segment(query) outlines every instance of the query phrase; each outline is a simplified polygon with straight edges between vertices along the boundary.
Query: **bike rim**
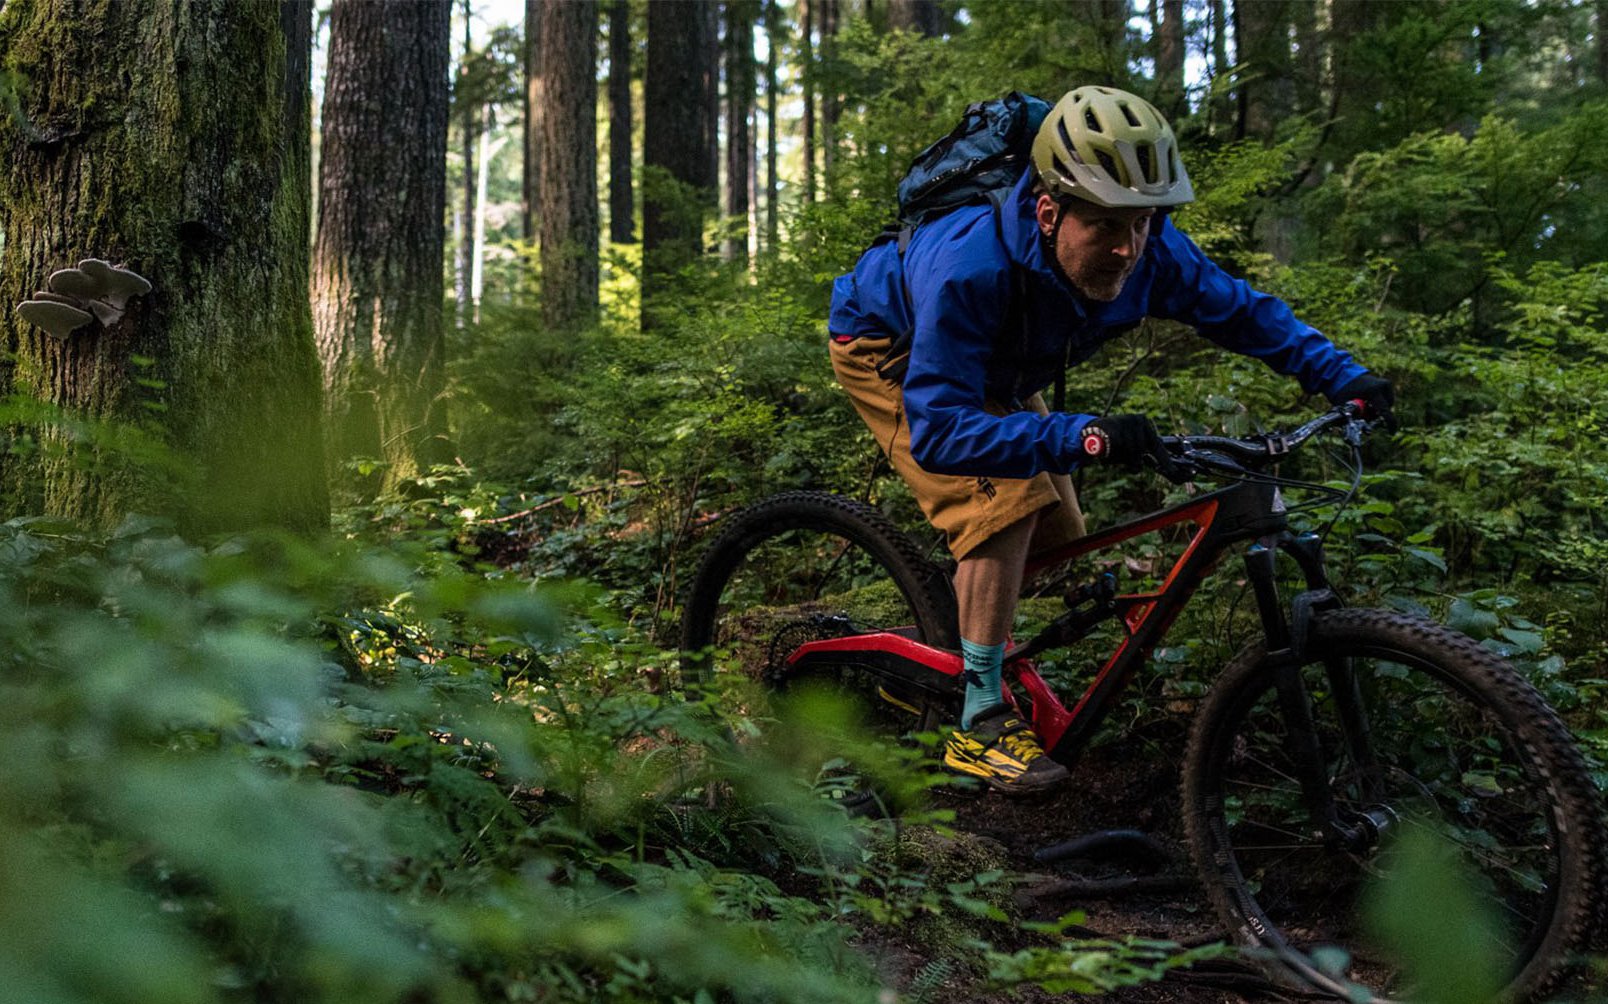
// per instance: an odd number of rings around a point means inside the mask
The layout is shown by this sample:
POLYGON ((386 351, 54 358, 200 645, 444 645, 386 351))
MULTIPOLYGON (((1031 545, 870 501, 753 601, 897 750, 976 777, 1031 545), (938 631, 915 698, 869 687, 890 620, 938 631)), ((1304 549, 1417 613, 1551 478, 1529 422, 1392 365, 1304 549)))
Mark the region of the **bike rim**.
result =
POLYGON ((1490 922, 1481 944, 1499 964, 1501 978, 1512 979, 1533 958, 1552 927, 1563 866, 1551 780, 1502 713, 1452 676, 1410 653, 1371 646, 1301 670, 1311 700, 1329 789, 1342 815, 1360 831, 1380 831, 1354 846, 1340 847, 1315 835, 1304 807, 1271 672, 1261 673, 1234 701, 1212 743, 1212 761, 1219 766, 1206 784, 1207 828, 1218 864, 1252 941, 1280 953, 1340 945, 1350 956, 1350 978, 1390 997, 1410 992, 1410 978, 1399 954, 1370 935, 1358 912, 1368 881, 1397 871, 1401 838, 1415 832, 1444 847, 1490 922), (1363 762, 1344 737, 1331 671, 1349 666, 1364 700, 1374 762, 1363 762))

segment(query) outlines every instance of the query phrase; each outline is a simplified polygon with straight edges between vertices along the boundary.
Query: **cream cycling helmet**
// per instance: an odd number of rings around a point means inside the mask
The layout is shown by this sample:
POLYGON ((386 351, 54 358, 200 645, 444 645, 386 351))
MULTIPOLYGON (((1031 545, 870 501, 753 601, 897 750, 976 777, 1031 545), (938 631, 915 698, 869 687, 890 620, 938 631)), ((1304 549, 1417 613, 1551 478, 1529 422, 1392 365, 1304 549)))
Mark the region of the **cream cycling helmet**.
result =
POLYGON ((1166 120, 1150 103, 1131 93, 1109 87, 1085 86, 1070 91, 1053 107, 1036 135, 1031 156, 1046 191, 1057 200, 1072 196, 1107 208, 1166 208, 1194 201, 1193 188, 1177 152, 1175 135, 1166 120))

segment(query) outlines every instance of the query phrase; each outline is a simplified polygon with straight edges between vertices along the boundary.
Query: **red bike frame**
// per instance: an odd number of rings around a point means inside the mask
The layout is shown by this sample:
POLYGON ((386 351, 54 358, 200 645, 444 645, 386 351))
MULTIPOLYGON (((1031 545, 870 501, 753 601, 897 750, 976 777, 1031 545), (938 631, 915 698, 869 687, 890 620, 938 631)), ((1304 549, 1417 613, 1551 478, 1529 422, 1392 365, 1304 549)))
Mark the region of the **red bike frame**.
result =
MULTIPOLYGON (((1180 505, 1082 538, 1029 562, 1028 577, 1142 535, 1189 523, 1194 527, 1189 539, 1158 590, 1090 597, 1091 609, 1063 616, 1030 641, 1006 652, 1006 664, 1028 704, 1023 709, 1048 752, 1059 762, 1071 763, 1203 580, 1233 543, 1262 538, 1268 561, 1247 561, 1259 601, 1276 591, 1272 581, 1272 547, 1291 551, 1307 574, 1309 589, 1326 588, 1315 541, 1296 541, 1285 532, 1287 522, 1275 488, 1265 483, 1245 482, 1211 492, 1180 505), (1044 650, 1075 642, 1096 624, 1114 617, 1122 624, 1125 636, 1076 703, 1069 710, 1035 669, 1031 657, 1044 650)), ((959 654, 919 642, 911 629, 895 629, 806 642, 786 658, 789 675, 850 660, 881 677, 943 698, 960 694, 962 665, 959 654)), ((1259 602, 1269 637, 1275 644, 1288 636, 1279 605, 1259 602)))

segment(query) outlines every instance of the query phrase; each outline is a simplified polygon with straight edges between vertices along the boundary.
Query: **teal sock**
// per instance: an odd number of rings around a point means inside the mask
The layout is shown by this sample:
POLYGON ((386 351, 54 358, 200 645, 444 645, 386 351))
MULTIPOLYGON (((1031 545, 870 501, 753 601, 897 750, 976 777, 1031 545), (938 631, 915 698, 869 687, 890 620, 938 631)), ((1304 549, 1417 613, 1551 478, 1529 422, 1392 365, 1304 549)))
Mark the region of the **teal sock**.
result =
POLYGON ((960 725, 962 729, 970 728, 974 717, 980 712, 1001 702, 1002 667, 1005 644, 981 645, 962 638, 961 644, 964 663, 964 675, 966 687, 960 725))

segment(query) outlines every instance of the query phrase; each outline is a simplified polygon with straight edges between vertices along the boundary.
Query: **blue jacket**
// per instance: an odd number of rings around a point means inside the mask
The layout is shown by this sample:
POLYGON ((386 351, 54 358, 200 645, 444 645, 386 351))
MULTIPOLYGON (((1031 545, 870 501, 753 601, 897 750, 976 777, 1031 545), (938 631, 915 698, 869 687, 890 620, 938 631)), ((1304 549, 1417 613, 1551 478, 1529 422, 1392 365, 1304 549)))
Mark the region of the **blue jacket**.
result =
POLYGON ((914 460, 932 473, 1021 478, 1041 471, 1068 472, 1082 459, 1079 432, 1092 416, 1072 413, 990 415, 984 401, 1017 402, 1050 385, 1063 366, 1087 360, 1105 343, 1150 316, 1186 322, 1216 344, 1263 361, 1276 370, 1296 377, 1307 391, 1330 395, 1366 370, 1316 330, 1296 319, 1286 303, 1226 274, 1164 216, 1152 229, 1148 244, 1117 299, 1109 304, 1083 300, 1046 262, 1034 216, 1030 169, 1013 189, 997 215, 990 205, 968 206, 921 226, 908 242, 903 269, 915 315, 911 317, 901 285, 899 256, 894 241, 879 242, 835 282, 828 328, 835 338, 890 337, 914 328, 903 392, 914 460), (1022 331, 1000 331, 1018 280, 1023 283, 1022 331))

